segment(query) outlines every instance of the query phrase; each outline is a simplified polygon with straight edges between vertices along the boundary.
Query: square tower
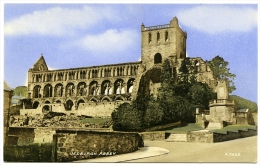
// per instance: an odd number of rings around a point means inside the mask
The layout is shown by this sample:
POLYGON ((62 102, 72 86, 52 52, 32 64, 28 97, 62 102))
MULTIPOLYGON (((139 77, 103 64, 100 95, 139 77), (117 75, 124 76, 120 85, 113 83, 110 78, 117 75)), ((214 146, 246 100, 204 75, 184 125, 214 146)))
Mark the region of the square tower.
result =
POLYGON ((141 26, 142 41, 141 48, 141 59, 143 64, 145 64, 147 69, 151 68, 155 65, 160 64, 166 59, 184 59, 186 56, 186 45, 187 33, 185 32, 179 27, 178 20, 175 16, 170 22, 170 24, 160 25, 155 26, 147 27, 143 24, 141 26))

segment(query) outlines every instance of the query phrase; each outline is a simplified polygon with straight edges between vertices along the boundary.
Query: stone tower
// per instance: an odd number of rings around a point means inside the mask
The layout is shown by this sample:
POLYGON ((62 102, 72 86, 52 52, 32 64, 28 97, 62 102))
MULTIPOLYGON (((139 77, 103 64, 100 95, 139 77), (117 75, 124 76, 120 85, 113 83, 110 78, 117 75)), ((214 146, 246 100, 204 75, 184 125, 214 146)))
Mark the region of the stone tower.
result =
POLYGON ((183 59, 186 58, 186 45, 187 33, 185 32, 179 27, 178 20, 175 16, 169 24, 146 27, 143 23, 141 26, 141 32, 142 36, 141 43, 141 63, 142 63, 140 72, 139 76, 136 80, 137 84, 139 84, 138 92, 135 92, 135 94, 139 93, 140 94, 152 94, 156 96, 157 91, 161 84, 160 78, 161 74, 162 65, 164 60, 168 59, 170 61, 174 78, 177 78, 178 70, 183 59))
POLYGON ((147 27, 143 24, 141 26, 142 39, 141 44, 141 56, 142 64, 145 65, 145 66, 147 70, 151 69, 154 65, 161 64, 166 59, 173 60, 175 61, 184 59, 186 56, 186 45, 187 33, 182 31, 183 30, 179 27, 178 20, 175 16, 170 22, 170 24, 160 25, 155 26, 147 27))

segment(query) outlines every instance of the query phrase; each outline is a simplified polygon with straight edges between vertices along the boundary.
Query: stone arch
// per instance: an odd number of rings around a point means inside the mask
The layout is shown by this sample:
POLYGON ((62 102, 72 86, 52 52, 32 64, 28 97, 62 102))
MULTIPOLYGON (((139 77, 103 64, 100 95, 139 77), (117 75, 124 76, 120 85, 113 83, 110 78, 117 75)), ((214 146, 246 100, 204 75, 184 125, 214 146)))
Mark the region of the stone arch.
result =
POLYGON ((49 105, 44 105, 42 109, 42 113, 46 114, 51 111, 51 109, 49 105))
POLYGON ((46 104, 50 104, 51 102, 49 100, 45 100, 44 104, 45 103, 46 104))
POLYGON ((85 103, 85 100, 83 99, 78 99, 77 103, 79 104, 80 103, 85 103))
POLYGON ((108 96, 104 96, 101 100, 103 102, 110 102, 114 100, 108 96))
POLYGON ((107 80, 106 80, 102 82, 101 87, 101 94, 104 95, 108 95, 112 94, 112 88, 111 81, 107 80))
POLYGON ((94 97, 93 97, 88 101, 93 102, 98 102, 98 99, 94 97))
POLYGON ((36 109, 39 105, 40 104, 39 101, 34 101, 33 105, 33 109, 36 109))
POLYGON ((92 72, 92 78, 97 78, 98 76, 98 70, 97 69, 93 69, 92 72))
POLYGON ((161 68, 153 68, 149 70, 141 77, 139 85, 138 93, 142 95, 146 95, 155 94, 156 96, 157 90, 157 89, 160 85, 161 81, 160 79, 161 75, 161 68))
POLYGON ((115 97, 115 101, 125 101, 125 99, 122 95, 118 95, 115 97))
POLYGON ((63 92, 64 88, 62 84, 60 83, 56 85, 55 84, 54 96, 57 97, 62 97, 63 96, 63 92))
MULTIPOLYGON (((85 100, 81 99, 80 98, 77 102, 77 108, 76 108, 77 110, 80 104, 81 103, 86 103, 85 100)), ((84 105, 85 104, 83 104, 83 105, 84 105)))
POLYGON ((154 64, 157 64, 162 63, 162 57, 160 53, 156 53, 154 57, 154 64))
POLYGON ((117 79, 114 84, 114 94, 125 94, 124 81, 121 79, 117 79))
POLYGON ((40 85, 36 85, 33 90, 33 94, 34 98, 41 98, 41 96, 40 92, 41 86, 40 85))
POLYGON ((66 110, 71 110, 73 105, 74 105, 73 101, 69 99, 68 101, 67 99, 65 106, 66 106, 66 110))
POLYGON ((62 81, 63 79, 63 73, 61 72, 60 71, 57 75, 58 79, 57 77, 57 81, 62 81))
POLYGON ((127 85, 127 93, 132 93, 133 89, 133 87, 135 79, 133 78, 132 78, 128 80, 127 85))
POLYGON ((95 96, 95 95, 99 95, 99 91, 100 91, 98 86, 98 82, 96 81, 92 81, 89 86, 89 91, 90 93, 88 94, 95 96))
POLYGON ((69 97, 74 95, 75 87, 73 83, 68 83, 66 87, 66 96, 69 97))
POLYGON ((61 103, 61 101, 60 100, 56 100, 56 103, 61 103))
POLYGON ((78 83, 77 90, 77 94, 78 92, 77 96, 85 96, 87 93, 86 83, 85 82, 82 82, 78 83))
POLYGON ((52 90, 53 88, 51 84, 48 84, 44 86, 44 92, 43 90, 44 97, 52 97, 52 90))

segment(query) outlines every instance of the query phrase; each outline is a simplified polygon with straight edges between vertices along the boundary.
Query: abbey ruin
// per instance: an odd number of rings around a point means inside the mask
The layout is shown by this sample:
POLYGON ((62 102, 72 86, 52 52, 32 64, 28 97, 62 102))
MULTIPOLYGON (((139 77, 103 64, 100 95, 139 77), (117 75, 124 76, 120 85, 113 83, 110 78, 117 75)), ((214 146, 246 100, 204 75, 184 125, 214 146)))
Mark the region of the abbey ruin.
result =
MULTIPOLYGON (((186 58, 186 45, 187 33, 182 30, 179 25, 176 17, 174 17, 169 24, 146 27, 143 23, 141 26, 142 41, 141 42, 141 61, 126 63, 76 68, 53 70, 49 70, 43 56, 43 54, 28 72, 28 99, 30 99, 30 104, 25 104, 21 110, 21 115, 35 115, 43 113, 45 111, 62 112, 67 114, 71 114, 102 117, 103 116, 110 116, 112 111, 122 102, 129 102, 136 97, 137 93, 156 94, 157 89, 160 85, 160 79, 162 64, 165 59, 170 59, 173 77, 177 79, 179 68, 183 59, 186 58)), ((198 71, 197 79, 202 82, 206 83, 212 87, 214 87, 215 80, 209 66, 199 57, 195 58, 191 58, 198 71)))

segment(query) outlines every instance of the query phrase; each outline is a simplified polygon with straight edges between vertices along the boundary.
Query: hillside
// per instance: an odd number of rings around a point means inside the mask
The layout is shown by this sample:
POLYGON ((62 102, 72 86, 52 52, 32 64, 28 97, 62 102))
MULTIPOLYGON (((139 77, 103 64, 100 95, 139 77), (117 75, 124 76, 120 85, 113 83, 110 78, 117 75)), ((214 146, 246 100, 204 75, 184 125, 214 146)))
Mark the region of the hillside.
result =
POLYGON ((16 96, 20 96, 27 97, 27 87, 25 86, 19 86, 14 89, 14 94, 12 95, 16 96))
POLYGON ((235 95, 230 95, 229 98, 230 99, 235 101, 237 108, 238 109, 248 108, 253 112, 257 112, 258 110, 257 105, 256 103, 251 101, 235 95))

